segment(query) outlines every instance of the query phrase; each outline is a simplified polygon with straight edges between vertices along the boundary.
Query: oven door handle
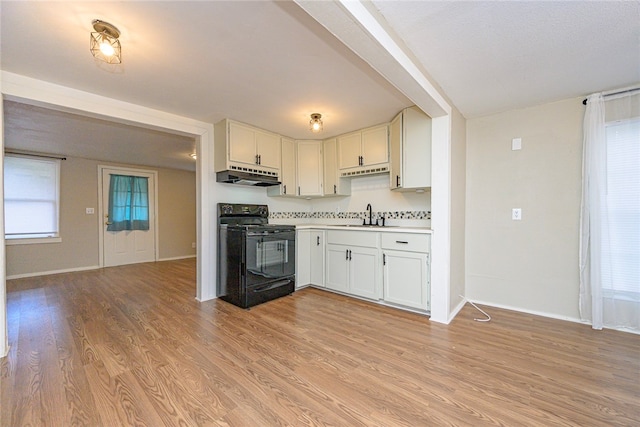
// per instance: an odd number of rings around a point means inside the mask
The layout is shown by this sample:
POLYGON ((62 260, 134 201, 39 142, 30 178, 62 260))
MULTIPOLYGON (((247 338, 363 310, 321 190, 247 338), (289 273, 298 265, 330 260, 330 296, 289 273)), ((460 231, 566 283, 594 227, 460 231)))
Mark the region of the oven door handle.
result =
POLYGON ((289 280, 280 280, 282 281, 275 282, 271 284, 268 284, 262 287, 257 288, 253 290, 254 293, 258 293, 268 291, 282 286, 287 284, 291 281, 289 280))
POLYGON ((247 232, 247 236, 260 236, 272 234, 277 234, 282 232, 284 231, 278 230, 271 230, 267 231, 251 231, 247 232))

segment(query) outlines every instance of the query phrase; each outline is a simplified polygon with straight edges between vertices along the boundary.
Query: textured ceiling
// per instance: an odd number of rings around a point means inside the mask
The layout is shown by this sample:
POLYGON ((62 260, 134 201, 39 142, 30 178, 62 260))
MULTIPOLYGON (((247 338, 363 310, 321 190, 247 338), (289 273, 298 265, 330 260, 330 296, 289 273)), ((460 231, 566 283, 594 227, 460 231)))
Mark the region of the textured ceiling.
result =
MULTIPOLYGON (((321 112, 325 121, 325 137, 387 121, 399 110, 411 104, 410 97, 403 95, 293 2, 198 1, 166 2, 80 2, 2 1, 0 19, 0 63, 3 70, 212 123, 227 116, 301 140, 311 136, 307 128, 310 113, 321 112), (118 26, 122 33, 123 65, 109 66, 95 62, 87 50, 92 19, 100 18, 118 26)), ((375 1, 370 4, 411 51, 418 65, 429 74, 467 118, 640 83, 640 5, 639 1, 615 2, 509 2, 375 1)), ((103 141, 90 148, 103 147, 103 155, 116 154, 123 148, 114 142, 103 141)), ((68 129, 66 116, 56 113, 46 124, 68 129)), ((88 143, 85 135, 98 135, 88 131, 69 134, 69 139, 84 135, 84 139, 68 141, 70 147, 88 143)), ((190 144, 179 138, 174 141, 176 149, 163 155, 168 160, 190 144)), ((152 144, 135 143, 139 150, 128 157, 143 157, 152 144)), ((46 112, 27 108, 21 112, 23 129, 30 114, 46 112)), ((14 105, 7 114, 17 111, 14 105)), ((11 126, 21 121, 12 119, 11 126)))
POLYGON ((468 118, 584 95, 594 92, 640 84, 640 1, 521 1, 515 2, 493 1, 458 2, 444 1, 374 1, 375 6, 456 106, 468 118))

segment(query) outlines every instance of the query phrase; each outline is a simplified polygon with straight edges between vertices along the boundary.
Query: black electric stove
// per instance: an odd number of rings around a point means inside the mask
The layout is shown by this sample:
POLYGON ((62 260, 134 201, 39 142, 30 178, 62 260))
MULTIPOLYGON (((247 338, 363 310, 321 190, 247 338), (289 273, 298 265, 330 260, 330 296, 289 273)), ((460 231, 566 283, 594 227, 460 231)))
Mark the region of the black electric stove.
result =
POLYGON ((218 297, 239 307, 246 308, 293 293, 295 289, 295 226, 268 224, 269 211, 266 205, 218 203, 218 266, 217 289, 218 297))

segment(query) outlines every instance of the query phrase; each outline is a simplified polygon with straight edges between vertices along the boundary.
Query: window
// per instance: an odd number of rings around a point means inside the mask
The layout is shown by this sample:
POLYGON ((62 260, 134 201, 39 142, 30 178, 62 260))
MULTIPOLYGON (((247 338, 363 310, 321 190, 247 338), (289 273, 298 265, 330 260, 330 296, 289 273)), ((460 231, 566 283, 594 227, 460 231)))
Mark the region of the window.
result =
POLYGON ((602 235, 603 241, 602 284, 604 295, 614 298, 631 300, 640 302, 640 141, 640 120, 610 123, 606 128, 607 159, 606 166, 606 214, 602 235))
POLYGON ((56 159, 21 157, 6 155, 4 161, 4 178, 5 190, 4 194, 5 212, 5 239, 27 239, 50 238, 59 236, 59 181, 60 160, 56 159))
POLYGON ((149 230, 149 210, 148 187, 148 177, 129 176, 110 174, 109 201, 108 216, 109 220, 107 231, 138 230, 149 230))

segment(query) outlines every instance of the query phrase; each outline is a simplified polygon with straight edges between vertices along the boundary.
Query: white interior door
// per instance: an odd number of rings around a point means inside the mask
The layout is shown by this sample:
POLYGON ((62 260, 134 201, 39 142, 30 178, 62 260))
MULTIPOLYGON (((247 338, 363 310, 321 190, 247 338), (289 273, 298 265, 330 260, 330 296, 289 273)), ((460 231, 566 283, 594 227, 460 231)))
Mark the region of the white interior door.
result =
POLYGON ((103 168, 101 176, 102 186, 102 208, 103 260, 103 265, 107 267, 120 265, 156 261, 156 242, 155 189, 155 174, 121 168, 113 169, 103 168), (137 230, 107 231, 108 222, 110 179, 110 174, 144 177, 148 178, 149 210, 149 230, 137 230))

